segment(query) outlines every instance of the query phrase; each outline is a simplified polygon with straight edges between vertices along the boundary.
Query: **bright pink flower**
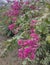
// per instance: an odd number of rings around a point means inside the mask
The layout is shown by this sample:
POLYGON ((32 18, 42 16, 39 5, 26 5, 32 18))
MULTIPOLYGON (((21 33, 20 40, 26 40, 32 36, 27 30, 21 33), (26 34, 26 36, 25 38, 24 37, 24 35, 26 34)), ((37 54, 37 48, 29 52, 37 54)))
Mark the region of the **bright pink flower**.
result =
POLYGON ((23 40, 21 39, 18 40, 18 45, 22 46, 23 44, 23 40))
POLYGON ((33 44, 33 40, 27 39, 29 40, 24 40, 24 46, 31 46, 33 44))
POLYGON ((37 49, 38 48, 32 48, 32 52, 36 53, 37 49))
POLYGON ((12 30, 11 31, 15 28, 15 24, 13 23, 14 24, 10 24, 8 27, 8 29, 12 30))
POLYGON ((18 10, 22 7, 21 6, 19 2, 14 2, 13 6, 12 4, 11 7, 13 10, 18 10))
POLYGON ((36 59, 35 58, 35 55, 36 54, 32 53, 29 58, 32 60, 36 59))
POLYGON ((33 44, 33 40, 28 39, 27 42, 29 46, 32 46, 33 44))
POLYGON ((23 56, 23 52, 18 52, 18 57, 22 59, 25 58, 23 56))
POLYGON ((35 59, 35 53, 37 49, 35 48, 28 47, 24 49, 22 48, 18 50, 18 54, 19 58, 24 59, 28 57, 29 58, 32 60, 35 59))
POLYGON ((29 47, 27 48, 25 48, 23 52, 24 52, 24 58, 27 58, 31 52, 31 48, 29 47))
POLYGON ((27 40, 24 40, 24 46, 27 46, 28 45, 27 40))
POLYGON ((35 24, 39 21, 36 20, 32 20, 32 23, 35 24))
POLYGON ((23 49, 21 48, 17 50, 19 51, 17 52, 23 52, 23 49))
POLYGON ((35 33, 31 33, 30 35, 34 40, 39 41, 39 35, 35 33))
POLYGON ((32 48, 28 47, 29 48, 25 48, 24 51, 24 52, 29 53, 31 53, 32 48))
POLYGON ((23 58, 24 59, 28 57, 29 58, 32 60, 35 59, 35 54, 39 46, 37 43, 37 41, 28 39, 26 40, 20 40, 22 39, 18 40, 18 45, 22 46, 21 47, 21 49, 19 49, 18 56, 22 59, 23 58))
POLYGON ((35 47, 33 48, 37 48, 36 49, 40 46, 37 44, 33 46, 35 47))
POLYGON ((13 10, 12 12, 12 16, 18 16, 19 14, 19 10, 13 10))
POLYGON ((20 2, 16 1, 15 0, 12 6, 11 4, 11 9, 8 13, 8 16, 18 16, 20 12, 21 6, 20 2))
POLYGON ((37 20, 33 20, 30 22, 30 26, 35 26, 38 21, 37 20))
POLYGON ((23 49, 21 47, 18 51, 18 57, 22 59, 24 58, 23 49))
POLYGON ((35 33, 31 33, 30 36, 35 38, 35 37, 39 36, 35 33))
POLYGON ((31 33, 35 33, 35 29, 31 29, 30 32, 31 33))

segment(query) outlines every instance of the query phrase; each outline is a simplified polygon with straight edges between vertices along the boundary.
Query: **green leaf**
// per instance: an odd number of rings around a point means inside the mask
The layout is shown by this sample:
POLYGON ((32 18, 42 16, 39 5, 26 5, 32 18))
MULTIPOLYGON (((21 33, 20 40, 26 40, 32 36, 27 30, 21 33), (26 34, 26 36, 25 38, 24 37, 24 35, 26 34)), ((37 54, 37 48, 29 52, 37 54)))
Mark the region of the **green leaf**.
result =
POLYGON ((28 64, 27 63, 27 61, 25 60, 21 63, 24 65, 28 64))
POLYGON ((46 42, 47 40, 49 44, 50 42, 50 36, 49 34, 46 38, 46 42))

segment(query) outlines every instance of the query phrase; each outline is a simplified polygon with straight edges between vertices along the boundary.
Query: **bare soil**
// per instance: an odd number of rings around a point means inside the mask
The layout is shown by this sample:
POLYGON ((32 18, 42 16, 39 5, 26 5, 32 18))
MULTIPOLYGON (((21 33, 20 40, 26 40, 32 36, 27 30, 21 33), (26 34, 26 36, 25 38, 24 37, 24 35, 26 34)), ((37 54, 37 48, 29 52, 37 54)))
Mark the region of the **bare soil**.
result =
MULTIPOLYGON (((4 57, 0 57, 0 65, 21 65, 21 61, 22 60, 18 59, 17 54, 17 49, 14 49, 11 53, 10 51, 6 54, 8 55, 4 57)), ((3 41, 7 39, 5 37, 0 35, 0 55, 3 50, 4 44, 3 42, 5 42, 3 41)))

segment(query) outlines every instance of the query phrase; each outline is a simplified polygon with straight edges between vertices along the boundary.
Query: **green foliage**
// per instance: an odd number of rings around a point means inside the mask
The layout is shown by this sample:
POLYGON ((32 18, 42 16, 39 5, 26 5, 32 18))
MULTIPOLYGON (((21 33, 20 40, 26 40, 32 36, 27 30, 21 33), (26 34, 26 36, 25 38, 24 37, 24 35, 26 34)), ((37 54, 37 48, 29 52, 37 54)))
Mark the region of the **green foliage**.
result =
POLYGON ((47 35, 46 40, 49 44, 50 42, 50 35, 47 35))
MULTIPOLYGON (((17 40, 24 37, 26 39, 30 38, 28 32, 29 34, 28 30, 30 29, 29 25, 31 20, 33 19, 37 19, 38 21, 38 22, 35 27, 36 32, 40 35, 40 40, 39 44, 40 42, 40 47, 37 49, 36 56, 35 60, 32 61, 29 59, 24 60, 22 64, 25 65, 28 63, 31 65, 35 64, 33 65, 37 64, 35 65, 50 65, 50 4, 45 2, 44 1, 44 0, 42 2, 38 1, 40 2, 36 3, 33 2, 34 5, 38 7, 37 8, 39 7, 39 10, 32 10, 27 7, 29 6, 24 6, 22 12, 25 14, 23 15, 19 15, 19 17, 17 17, 17 20, 15 24, 16 24, 16 28, 17 27, 21 26, 21 28, 17 34, 15 35, 14 36, 13 32, 8 29, 8 25, 12 23, 11 19, 9 17, 5 16, 1 16, 2 21, 1 19, 2 23, 1 21, 0 26, 2 26, 2 30, 0 27, 0 32, 1 30, 5 32, 2 33, 5 33, 7 37, 11 38, 10 39, 5 41, 6 51, 10 50, 11 51, 17 47, 18 48, 19 47, 17 43, 17 40), (9 23, 6 22, 7 20, 8 22, 9 23)), ((32 4, 31 2, 30 6, 32 4)))

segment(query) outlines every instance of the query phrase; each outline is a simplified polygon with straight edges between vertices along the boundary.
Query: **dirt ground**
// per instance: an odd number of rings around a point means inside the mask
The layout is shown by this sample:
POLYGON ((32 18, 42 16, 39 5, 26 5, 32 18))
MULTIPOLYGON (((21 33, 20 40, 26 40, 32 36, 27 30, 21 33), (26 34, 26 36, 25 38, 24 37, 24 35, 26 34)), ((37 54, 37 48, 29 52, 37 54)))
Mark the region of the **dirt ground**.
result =
MULTIPOLYGON (((17 54, 17 49, 15 49, 11 52, 9 51, 6 57, 2 57, 2 59, 0 56, 0 65, 21 65, 21 61, 22 60, 18 59, 17 54)), ((1 51, 3 50, 4 43, 3 42, 6 38, 0 35, 0 53, 1 55, 1 51)))

